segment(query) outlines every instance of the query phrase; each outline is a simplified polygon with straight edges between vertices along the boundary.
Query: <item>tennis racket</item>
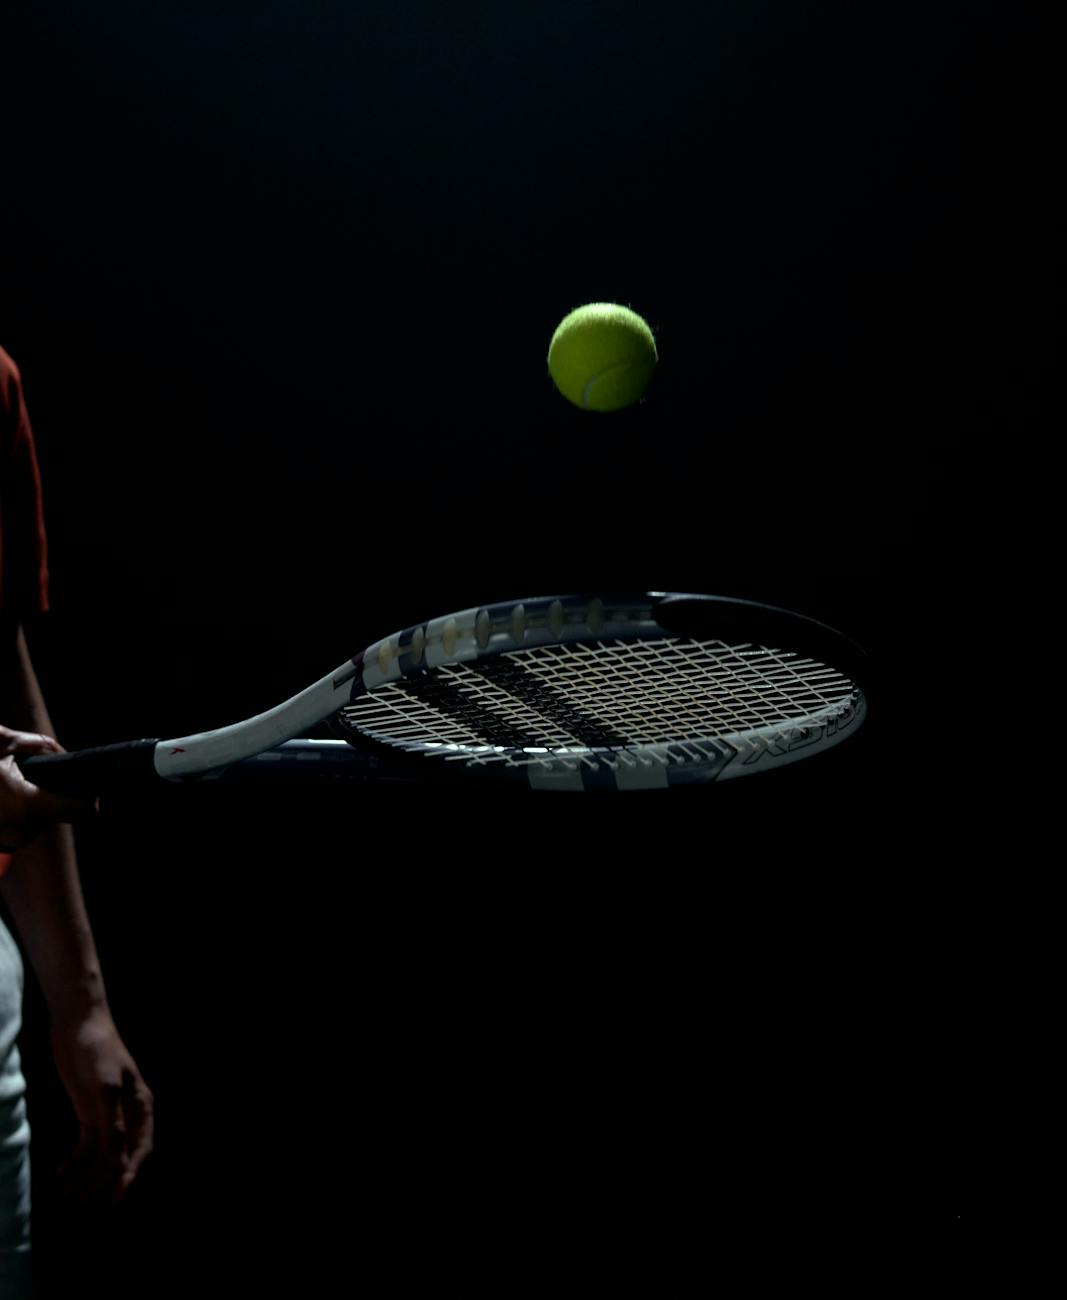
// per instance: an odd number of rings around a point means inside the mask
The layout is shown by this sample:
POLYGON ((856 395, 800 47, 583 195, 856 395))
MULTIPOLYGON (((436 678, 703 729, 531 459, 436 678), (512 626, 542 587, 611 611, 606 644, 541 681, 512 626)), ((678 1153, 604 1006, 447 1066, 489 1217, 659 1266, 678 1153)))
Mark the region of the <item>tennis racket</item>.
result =
POLYGON ((747 601, 700 595, 655 592, 632 596, 585 595, 536 598, 472 608, 413 626, 375 642, 293 698, 240 723, 176 739, 139 741, 23 760, 22 771, 37 785, 65 794, 96 795, 143 781, 183 782, 224 777, 461 779, 519 783, 535 790, 626 791, 700 784, 770 770, 817 754, 857 733, 866 712, 864 653, 842 634, 805 616, 747 601), (334 739, 296 740, 327 722, 334 739))

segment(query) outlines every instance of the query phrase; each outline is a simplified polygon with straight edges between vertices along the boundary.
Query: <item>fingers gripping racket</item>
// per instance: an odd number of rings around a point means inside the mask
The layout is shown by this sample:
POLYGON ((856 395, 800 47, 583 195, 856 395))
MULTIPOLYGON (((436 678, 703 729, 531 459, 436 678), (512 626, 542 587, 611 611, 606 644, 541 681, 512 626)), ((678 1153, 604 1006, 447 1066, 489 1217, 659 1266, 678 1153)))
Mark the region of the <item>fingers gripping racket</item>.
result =
POLYGON ((650 593, 630 597, 574 596, 538 598, 474 608, 416 625, 376 642, 298 695, 259 715, 219 729, 169 740, 143 740, 23 761, 26 778, 56 792, 94 795, 144 779, 177 782, 225 776, 378 777, 386 775, 516 782, 535 789, 627 791, 704 783, 772 769, 818 753, 856 733, 865 715, 863 652, 844 636, 805 616, 741 600, 674 593, 650 593), (339 740, 293 740, 327 722, 339 740))

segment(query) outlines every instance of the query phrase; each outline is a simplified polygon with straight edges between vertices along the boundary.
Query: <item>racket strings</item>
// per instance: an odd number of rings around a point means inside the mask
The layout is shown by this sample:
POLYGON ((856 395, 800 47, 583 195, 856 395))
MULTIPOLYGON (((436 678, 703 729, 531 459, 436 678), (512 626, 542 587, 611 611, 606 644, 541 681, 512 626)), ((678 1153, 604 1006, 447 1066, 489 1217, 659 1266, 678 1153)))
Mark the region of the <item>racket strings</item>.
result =
POLYGON ((343 710, 343 725, 358 734, 392 746, 476 761, 541 762, 558 756, 580 761, 636 761, 626 750, 673 746, 672 761, 705 761, 718 739, 736 740, 752 733, 794 735, 807 725, 844 713, 851 707, 856 688, 849 678, 826 664, 788 652, 760 646, 661 639, 546 646, 459 664, 406 678, 361 697, 343 710))
POLYGON ((589 691, 596 698, 598 715, 611 718, 615 727, 628 730, 631 739, 652 743, 725 734, 724 730, 760 728, 808 716, 836 703, 842 687, 850 692, 852 684, 838 672, 809 660, 800 660, 772 651, 705 643, 689 643, 682 654, 677 642, 642 642, 639 656, 630 657, 623 672, 606 674, 598 661, 576 674, 571 666, 542 667, 542 676, 563 694, 573 697, 575 691, 589 691))

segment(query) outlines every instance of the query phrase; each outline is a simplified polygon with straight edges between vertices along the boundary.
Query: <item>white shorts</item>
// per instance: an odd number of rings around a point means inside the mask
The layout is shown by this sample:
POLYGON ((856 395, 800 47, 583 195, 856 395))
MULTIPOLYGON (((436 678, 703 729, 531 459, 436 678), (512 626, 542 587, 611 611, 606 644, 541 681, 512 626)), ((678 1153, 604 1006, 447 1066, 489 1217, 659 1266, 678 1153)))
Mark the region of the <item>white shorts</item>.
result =
POLYGON ((18 1300, 29 1295, 30 1232, 30 1190, 29 1127, 26 1114, 25 1087, 16 1040, 21 1024, 21 1009, 24 977, 21 956, 13 938, 0 920, 0 1295, 6 1300, 18 1300))

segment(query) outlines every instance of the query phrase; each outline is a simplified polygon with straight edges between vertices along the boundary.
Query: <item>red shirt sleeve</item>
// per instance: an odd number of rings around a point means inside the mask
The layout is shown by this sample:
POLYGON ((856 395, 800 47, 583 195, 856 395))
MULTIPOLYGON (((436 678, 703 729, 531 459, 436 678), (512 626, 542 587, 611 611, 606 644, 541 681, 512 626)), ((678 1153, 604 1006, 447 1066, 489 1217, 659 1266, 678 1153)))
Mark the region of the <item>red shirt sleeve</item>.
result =
POLYGON ((6 621, 17 620, 48 609, 47 545, 44 522, 40 476, 31 427, 18 368, 8 354, 0 347, 0 615, 6 621))

